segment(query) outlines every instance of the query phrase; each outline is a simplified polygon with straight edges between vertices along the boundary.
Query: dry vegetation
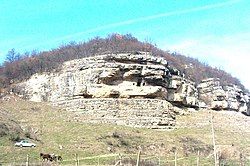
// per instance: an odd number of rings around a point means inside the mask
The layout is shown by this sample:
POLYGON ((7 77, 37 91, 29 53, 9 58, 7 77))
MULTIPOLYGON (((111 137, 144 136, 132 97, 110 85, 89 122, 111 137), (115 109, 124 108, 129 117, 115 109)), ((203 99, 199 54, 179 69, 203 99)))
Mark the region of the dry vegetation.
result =
POLYGON ((96 37, 86 42, 78 42, 80 43, 73 42, 63 45, 58 48, 48 51, 41 52, 35 51, 27 52, 23 54, 20 54, 13 49, 8 52, 5 63, 0 67, 0 88, 4 88, 9 86, 10 84, 21 81, 28 78, 35 73, 48 72, 52 72, 58 69, 58 68, 63 62, 74 59, 97 55, 103 53, 131 52, 136 51, 147 51, 152 52, 152 54, 156 56, 160 56, 165 58, 169 61, 170 65, 178 69, 183 73, 189 78, 197 83, 201 81, 202 79, 212 77, 221 79, 222 84, 228 84, 232 83, 243 87, 243 86, 238 79, 233 77, 228 73, 220 69, 211 67, 204 63, 200 62, 196 59, 188 57, 175 53, 170 54, 168 51, 164 51, 160 49, 155 45, 148 41, 142 42, 137 39, 130 34, 122 35, 112 34, 105 38, 96 37))
MULTIPOLYGON (((202 165, 210 165, 213 161, 213 151, 211 131, 210 115, 209 111, 205 110, 191 113, 190 115, 178 116, 177 121, 177 129, 170 131, 159 131, 147 129, 132 128, 128 127, 102 124, 90 124, 77 120, 74 113, 58 109, 50 106, 46 103, 35 103, 26 101, 16 98, 12 98, 8 101, 0 101, 0 112, 12 117, 16 124, 21 127, 22 131, 20 135, 21 138, 28 138, 37 144, 37 148, 22 148, 14 147, 14 143, 11 139, 11 135, 7 134, 0 137, 0 163, 5 163, 22 162, 26 160, 26 155, 29 154, 31 162, 38 161, 40 152, 49 153, 53 153, 62 155, 64 160, 61 164, 74 164, 74 154, 78 153, 81 163, 90 164, 97 164, 98 155, 105 155, 98 161, 104 164, 112 164, 115 159, 114 154, 122 154, 124 157, 124 162, 135 161, 136 154, 140 149, 145 159, 149 157, 160 157, 162 165, 169 165, 173 164, 174 154, 177 149, 178 159, 179 165, 194 165, 196 162, 197 152, 200 151, 200 161, 202 165)), ((240 113, 232 112, 213 112, 217 148, 221 150, 220 155, 221 161, 230 165, 237 165, 241 162, 245 163, 249 162, 250 151, 250 134, 249 130, 250 122, 249 118, 240 113)), ((157 158, 142 161, 153 164, 158 162, 157 158)), ((0 122, 7 123, 2 118, 0 122)), ((9 119, 8 122, 13 121, 9 119)))

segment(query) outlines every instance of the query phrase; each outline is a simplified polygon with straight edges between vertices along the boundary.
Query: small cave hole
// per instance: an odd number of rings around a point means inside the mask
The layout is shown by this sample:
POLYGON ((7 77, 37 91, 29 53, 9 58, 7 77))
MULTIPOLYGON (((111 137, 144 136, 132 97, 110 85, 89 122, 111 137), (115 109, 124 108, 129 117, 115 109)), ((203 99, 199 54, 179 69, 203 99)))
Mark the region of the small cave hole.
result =
POLYGON ((141 86, 142 80, 140 77, 137 81, 137 85, 135 86, 141 86))

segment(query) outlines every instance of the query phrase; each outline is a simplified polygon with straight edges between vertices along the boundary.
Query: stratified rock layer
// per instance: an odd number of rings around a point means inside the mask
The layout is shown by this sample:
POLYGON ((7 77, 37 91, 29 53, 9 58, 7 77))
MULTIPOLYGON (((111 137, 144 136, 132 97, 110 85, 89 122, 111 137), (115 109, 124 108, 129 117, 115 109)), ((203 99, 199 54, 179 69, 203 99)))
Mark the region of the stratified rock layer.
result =
POLYGON ((69 61, 64 63, 57 72, 51 73, 35 74, 30 79, 25 82, 18 84, 15 89, 18 94, 29 100, 38 102, 43 101, 47 101, 72 111, 79 112, 86 116, 89 122, 112 123, 138 127, 157 128, 168 128, 174 126, 175 122, 175 110, 181 109, 174 109, 173 105, 181 108, 186 107, 197 108, 202 105, 218 110, 225 109, 231 109, 244 112, 247 112, 247 105, 249 100, 243 92, 235 86, 228 86, 224 87, 220 86, 219 79, 208 79, 203 81, 196 87, 195 83, 182 77, 177 69, 169 67, 167 62, 164 58, 155 57, 148 53, 140 52, 134 53, 108 54, 69 61))
POLYGON ((169 67, 167 61, 162 58, 158 58, 154 57, 148 53, 141 53, 127 54, 113 54, 103 55, 75 60, 66 62, 62 65, 58 72, 54 73, 35 74, 27 81, 19 84, 15 90, 25 98, 34 101, 48 101, 54 104, 73 111, 84 113, 85 116, 88 116, 89 122, 93 122, 122 124, 132 126, 140 126, 150 128, 168 128, 175 125, 175 114, 173 113, 172 104, 165 100, 169 99, 172 102, 181 105, 197 106, 197 99, 196 90, 193 85, 189 84, 181 77, 177 75, 179 71, 169 67))
POLYGON ((198 85, 199 96, 199 99, 204 102, 213 109, 218 110, 233 110, 247 113, 248 108, 247 106, 249 103, 249 96, 242 91, 241 89, 234 85, 228 86, 221 86, 218 78, 212 78, 204 80, 198 85))
POLYGON ((167 96, 167 100, 176 104, 176 103, 181 106, 193 107, 197 107, 199 105, 198 96, 198 91, 195 86, 194 82, 191 81, 183 78, 179 76, 173 75, 169 78, 169 83, 167 89, 168 94, 167 96))
POLYGON ((124 99, 102 98, 96 98, 94 99, 76 99, 54 103, 58 106, 62 106, 68 108, 69 111, 73 111, 78 114, 83 116, 86 121, 93 123, 106 123, 122 125, 136 127, 141 127, 155 129, 167 129, 171 128, 175 126, 175 115, 173 106, 168 102, 164 100, 154 99, 124 99))
POLYGON ((156 58, 147 53, 141 53, 137 54, 119 54, 103 55, 65 62, 60 71, 56 73, 40 74, 33 75, 27 82, 19 84, 20 93, 28 99, 34 101, 46 101, 55 102, 69 100, 76 97, 85 98, 139 98, 164 99, 181 104, 191 106, 197 106, 197 91, 193 83, 177 75, 180 72, 175 69, 169 67, 167 61, 162 58, 156 58))

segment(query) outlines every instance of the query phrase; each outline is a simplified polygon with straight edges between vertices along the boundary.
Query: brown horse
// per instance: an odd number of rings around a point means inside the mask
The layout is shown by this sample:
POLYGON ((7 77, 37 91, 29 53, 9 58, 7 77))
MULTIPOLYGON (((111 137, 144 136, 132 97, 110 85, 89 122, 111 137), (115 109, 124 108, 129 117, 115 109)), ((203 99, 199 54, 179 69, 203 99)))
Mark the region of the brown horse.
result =
POLYGON ((48 154, 40 153, 40 157, 43 161, 47 160, 48 161, 52 161, 50 162, 55 161, 62 161, 62 157, 59 155, 52 154, 48 154))
POLYGON ((48 161, 53 161, 53 159, 51 155, 49 154, 40 153, 40 157, 43 161, 47 160, 48 161))

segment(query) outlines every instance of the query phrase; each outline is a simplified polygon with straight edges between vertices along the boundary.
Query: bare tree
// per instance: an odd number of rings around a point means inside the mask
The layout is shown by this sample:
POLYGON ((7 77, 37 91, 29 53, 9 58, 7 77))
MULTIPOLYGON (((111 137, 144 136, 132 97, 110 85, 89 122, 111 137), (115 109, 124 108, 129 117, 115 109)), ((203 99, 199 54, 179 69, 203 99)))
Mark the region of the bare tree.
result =
POLYGON ((6 60, 9 62, 13 62, 21 59, 21 57, 20 53, 17 53, 13 47, 11 50, 9 50, 6 56, 6 60))

